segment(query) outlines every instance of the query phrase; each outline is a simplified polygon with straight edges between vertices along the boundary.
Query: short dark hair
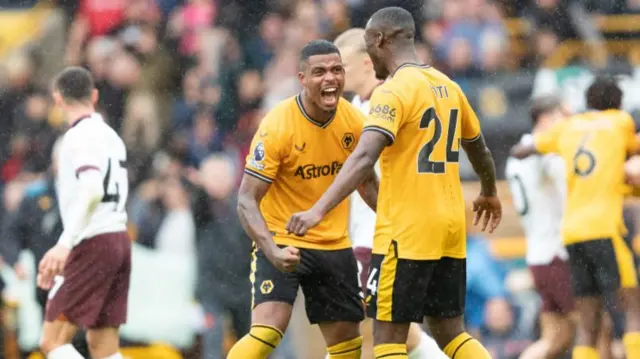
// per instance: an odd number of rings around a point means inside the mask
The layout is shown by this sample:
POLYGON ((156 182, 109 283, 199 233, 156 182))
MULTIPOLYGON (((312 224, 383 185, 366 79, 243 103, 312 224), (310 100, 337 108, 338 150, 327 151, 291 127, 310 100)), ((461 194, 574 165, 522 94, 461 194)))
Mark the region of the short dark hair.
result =
POLYGON ((80 67, 74 66, 72 67, 68 67, 61 71, 56 77, 53 84, 54 90, 60 93, 60 94, 65 101, 71 101, 84 102, 91 98, 92 91, 95 89, 92 74, 87 69, 80 67))
POLYGON ((340 55, 340 51, 333 43, 326 40, 321 39, 319 40, 313 40, 306 44, 302 49, 300 53, 300 59, 301 63, 307 61, 311 56, 322 55, 326 55, 335 53, 340 55))
POLYGON ((550 95, 545 95, 533 99, 530 109, 530 117, 533 125, 536 125, 541 116, 557 109, 561 107, 562 104, 560 99, 556 96, 550 95))
POLYGON ((375 12, 371 18, 371 23, 372 27, 383 31, 388 36, 392 38, 399 37, 399 35, 407 39, 412 40, 414 39, 416 30, 415 27, 415 22, 410 12, 400 7, 385 7, 375 12))
POLYGON ((586 95, 586 102, 589 109, 597 110, 620 109, 622 104, 622 98, 623 94, 621 88, 619 87, 615 78, 611 76, 601 76, 596 77, 594 81, 587 90, 586 95))

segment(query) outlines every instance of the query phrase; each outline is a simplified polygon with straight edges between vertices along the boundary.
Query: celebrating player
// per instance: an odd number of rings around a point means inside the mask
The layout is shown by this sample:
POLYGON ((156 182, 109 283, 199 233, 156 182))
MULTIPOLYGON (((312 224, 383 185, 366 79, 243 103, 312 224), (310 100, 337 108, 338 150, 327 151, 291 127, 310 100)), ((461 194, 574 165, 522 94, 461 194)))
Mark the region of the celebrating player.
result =
MULTIPOLYGON (((360 108, 366 115, 369 111, 369 99, 373 91, 381 82, 376 78, 371 60, 367 54, 364 38, 365 29, 355 28, 349 30, 338 36, 334 42, 340 51, 342 57, 346 75, 344 90, 357 93, 351 104, 360 108)), ((350 198, 351 207, 349 221, 349 233, 358 265, 360 284, 362 289, 361 296, 365 299, 367 281, 369 273, 369 266, 371 262, 371 253, 375 228, 375 214, 366 204, 358 193, 353 193, 350 198)), ((435 341, 424 332, 417 323, 412 323, 409 329, 407 347, 409 358, 418 359, 422 358, 439 359, 447 358, 437 345, 435 341)))
MULTIPOLYGON (((547 358, 561 358, 572 344, 574 337, 574 327, 572 315, 574 307, 568 262, 568 254, 562 240, 561 231, 562 212, 566 193, 566 183, 564 161, 559 155, 534 156, 521 160, 509 158, 507 162, 506 173, 515 205, 525 231, 527 247, 526 260, 532 273, 536 288, 542 300, 542 313, 540 317, 541 329, 541 339, 526 350, 520 359, 547 358)), ((534 135, 547 130, 552 124, 565 118, 561 107, 561 103, 557 98, 549 96, 536 99, 531 108, 534 135)), ((532 134, 525 134, 519 143, 526 144, 533 142, 532 134)))
POLYGON ((602 316, 603 294, 618 291, 625 311, 625 334, 623 340, 627 358, 640 359, 640 294, 632 250, 623 241, 623 200, 625 193, 625 162, 627 155, 635 152, 637 147, 634 122, 629 114, 620 110, 622 99, 622 91, 613 79, 597 78, 587 91, 586 100, 589 111, 556 123, 548 130, 534 135, 533 143, 516 145, 512 150, 513 157, 522 158, 535 153, 557 153, 565 160, 568 189, 568 194, 562 229, 563 238, 569 254, 569 261, 574 293, 577 298, 576 304, 579 316, 576 345, 573 350, 573 359, 587 359, 598 358, 596 343, 602 316))
MULTIPOLYGON (((341 98, 344 84, 344 69, 339 51, 331 42, 318 39, 307 44, 301 51, 299 78, 304 90, 298 95, 285 100, 266 115, 254 137, 239 193, 238 210, 243 227, 256 244, 251 276, 253 287, 254 303, 250 333, 244 337, 231 349, 228 359, 266 359, 280 341, 288 325, 299 286, 304 290, 308 320, 313 324, 318 324, 326 341, 330 358, 360 358, 362 339, 359 332, 359 324, 364 315, 357 279, 357 265, 347 233, 349 203, 345 200, 315 228, 303 237, 286 231, 285 226, 290 214, 311 206, 331 184, 347 157, 354 149, 362 131, 364 117, 359 110, 341 98)), ((367 203, 375 209, 377 199, 378 182, 374 172, 370 170, 360 192, 367 203)))
POLYGON ((80 326, 86 328, 91 358, 122 359, 119 349, 119 326, 125 323, 126 319, 131 260, 131 243, 126 231, 127 217, 125 208, 128 192, 125 145, 115 131, 108 126, 94 108, 98 95, 91 76, 87 70, 77 67, 71 67, 62 71, 54 80, 53 95, 57 105, 63 110, 71 127, 63 137, 60 152, 57 185, 59 204, 64 230, 57 244, 45 254, 39 265, 38 285, 44 289, 50 289, 46 308, 41 347, 49 359, 75 359, 83 357, 69 343, 80 326))
POLYGON ((376 358, 407 358, 406 341, 410 322, 422 322, 425 316, 435 340, 449 357, 482 359, 491 357, 484 347, 465 332, 463 317, 466 281, 466 248, 465 205, 459 175, 459 148, 461 143, 481 181, 481 194, 475 201, 476 223, 483 217, 483 229, 495 230, 501 218, 501 206, 496 194, 494 163, 480 131, 479 122, 459 86, 435 69, 418 63, 414 42, 415 24, 410 13, 398 7, 388 7, 376 12, 368 22, 365 32, 366 47, 378 79, 392 78, 374 90, 370 103, 369 117, 358 145, 329 189, 308 211, 294 214, 287 225, 289 231, 302 235, 313 228, 349 195, 367 177, 382 153, 380 164, 382 171, 371 271, 373 277, 369 292, 368 314, 376 319, 374 326, 374 351, 376 358))

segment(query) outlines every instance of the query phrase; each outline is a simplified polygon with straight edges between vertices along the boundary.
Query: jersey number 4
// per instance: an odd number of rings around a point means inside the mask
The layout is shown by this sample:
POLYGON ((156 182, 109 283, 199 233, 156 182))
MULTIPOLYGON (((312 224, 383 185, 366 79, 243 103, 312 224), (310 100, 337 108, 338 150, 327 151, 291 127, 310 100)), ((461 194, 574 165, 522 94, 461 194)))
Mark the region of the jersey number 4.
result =
POLYGON ((125 195, 121 195, 121 189, 125 187, 128 180, 128 176, 126 168, 126 162, 113 159, 109 159, 106 172, 103 183, 104 195, 101 202, 106 203, 116 203, 115 211, 119 212, 124 210, 124 202, 125 195))
POLYGON ((453 146, 458 119, 458 109, 451 109, 449 116, 449 121, 446 144, 446 156, 445 161, 433 161, 431 158, 432 153, 437 145, 438 145, 442 135, 442 122, 438 116, 434 107, 431 107, 424 112, 420 122, 420 129, 424 129, 428 128, 432 121, 435 121, 435 126, 433 138, 420 149, 418 156, 418 173, 433 173, 440 174, 445 173, 445 162, 450 163, 457 163, 459 160, 459 151, 453 149, 453 146))

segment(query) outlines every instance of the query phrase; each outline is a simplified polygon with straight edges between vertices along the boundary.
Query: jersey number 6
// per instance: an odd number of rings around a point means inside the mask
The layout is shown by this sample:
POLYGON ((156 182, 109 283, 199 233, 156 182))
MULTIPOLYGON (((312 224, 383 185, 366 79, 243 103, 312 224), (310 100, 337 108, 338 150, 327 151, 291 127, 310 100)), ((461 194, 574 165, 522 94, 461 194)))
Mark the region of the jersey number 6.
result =
MULTIPOLYGON (((433 106, 424 112, 420 122, 420 129, 425 129, 429 127, 431 121, 435 120, 435 126, 433 138, 420 149, 418 156, 418 173, 433 173, 440 174, 445 173, 445 161, 440 162, 430 160, 431 155, 439 141, 442 135, 442 123, 433 106)), ((446 162, 451 163, 457 163, 459 160, 459 151, 453 150, 453 146, 458 118, 458 109, 451 109, 449 116, 449 121, 446 146, 446 162)))
POLYGON ((101 202, 106 203, 115 203, 116 205, 115 211, 119 212, 124 210, 124 203, 121 203, 121 199, 120 186, 126 185, 125 181, 128 181, 128 178, 125 161, 118 161, 113 159, 109 159, 106 172, 103 183, 103 187, 104 195, 101 202), (115 188, 115 191, 109 192, 111 188, 115 188), (117 166, 112 166, 113 162, 117 163, 117 166))
POLYGON ((596 163, 596 159, 594 154, 586 148, 586 144, 589 138, 588 133, 582 140, 578 149, 574 155, 573 159, 574 169, 574 174, 578 176, 583 177, 590 175, 593 171, 595 167, 596 163))

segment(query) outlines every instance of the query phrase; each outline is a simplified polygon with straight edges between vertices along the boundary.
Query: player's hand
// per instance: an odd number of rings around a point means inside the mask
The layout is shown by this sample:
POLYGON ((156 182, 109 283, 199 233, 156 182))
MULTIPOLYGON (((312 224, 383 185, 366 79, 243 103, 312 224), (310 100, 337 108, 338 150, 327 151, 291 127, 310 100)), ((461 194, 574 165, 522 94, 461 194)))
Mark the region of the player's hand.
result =
POLYGON ((63 270, 71 250, 61 245, 56 245, 47 252, 39 264, 39 271, 37 279, 37 283, 39 287, 46 290, 50 289, 54 278, 57 275, 62 275, 63 270))
POLYGON ((502 215, 501 204, 497 196, 487 196, 479 195, 473 203, 473 210, 475 213, 473 224, 477 226, 482 218, 482 231, 485 231, 489 225, 489 233, 492 233, 500 223, 502 215))
POLYGON ((288 233, 292 233, 298 236, 304 236, 308 230, 314 227, 322 220, 323 216, 315 212, 312 207, 310 210, 293 214, 289 220, 286 226, 288 233))
POLYGON ((297 248, 290 246, 282 248, 278 248, 272 255, 270 259, 273 265, 277 267, 280 271, 285 272, 291 272, 295 271, 296 267, 300 261, 300 252, 297 248))

